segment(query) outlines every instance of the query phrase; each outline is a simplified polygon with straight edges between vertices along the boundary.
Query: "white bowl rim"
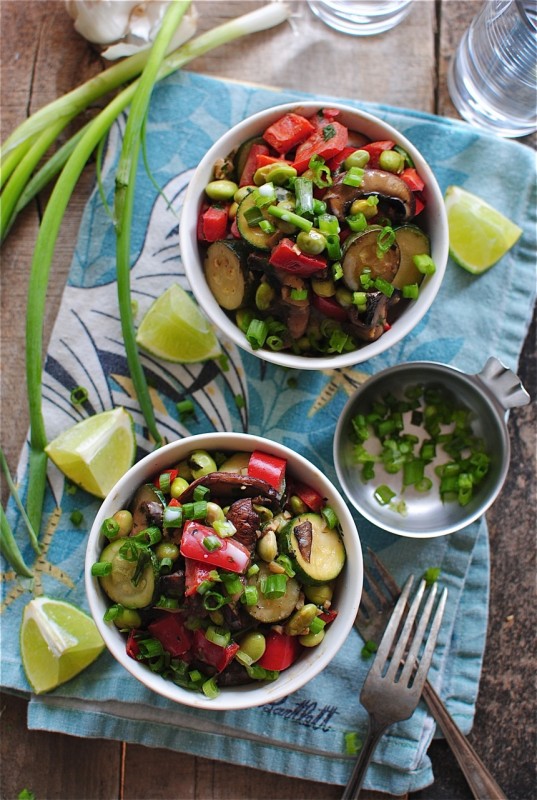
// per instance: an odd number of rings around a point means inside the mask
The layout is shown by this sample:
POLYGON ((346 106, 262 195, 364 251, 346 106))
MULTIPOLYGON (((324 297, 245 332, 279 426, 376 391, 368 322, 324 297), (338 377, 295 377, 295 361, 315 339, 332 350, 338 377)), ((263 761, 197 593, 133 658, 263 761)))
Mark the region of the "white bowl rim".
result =
POLYGON ((239 348, 273 364, 297 369, 318 370, 353 366, 370 360, 395 345, 413 330, 429 310, 441 286, 448 260, 448 237, 447 216, 441 191, 433 171, 416 146, 394 127, 373 114, 340 102, 324 102, 309 100, 283 103, 257 112, 236 124, 214 143, 200 161, 189 183, 182 208, 179 233, 181 259, 191 289, 197 301, 218 329, 232 340, 239 348), (204 280, 199 281, 200 259, 196 234, 198 214, 201 202, 200 183, 204 185, 209 181, 214 162, 218 156, 227 155, 237 144, 265 127, 280 116, 290 111, 308 114, 327 107, 336 109, 357 119, 355 123, 383 129, 382 136, 392 138, 410 154, 420 175, 424 178, 428 200, 425 212, 434 204, 435 224, 438 233, 433 254, 436 266, 436 272, 423 281, 419 298, 409 304, 408 308, 379 339, 351 352, 333 356, 315 357, 304 357, 283 351, 274 352, 264 348, 257 351, 250 348, 243 334, 219 306, 204 280))
POLYGON ((282 444, 253 434, 228 432, 209 432, 190 436, 171 442, 141 459, 118 481, 100 507, 89 534, 85 562, 85 583, 90 612, 109 651, 122 666, 145 686, 163 697, 186 706, 215 711, 244 709, 264 705, 283 698, 296 691, 322 671, 330 662, 344 643, 352 628, 361 597, 363 577, 363 563, 360 539, 356 524, 342 495, 321 470, 301 455, 282 444), (346 551, 353 556, 347 559, 344 577, 345 585, 354 586, 356 591, 347 591, 344 604, 340 595, 337 606, 339 615, 330 626, 330 647, 323 642, 282 673, 274 683, 248 684, 241 687, 225 687, 217 697, 212 699, 182 688, 156 674, 126 654, 124 638, 111 622, 105 622, 102 617, 109 604, 98 584, 98 579, 91 575, 91 567, 98 559, 104 543, 100 530, 103 521, 122 506, 117 504, 129 499, 137 487, 151 476, 178 460, 173 454, 179 453, 183 456, 194 449, 222 449, 251 451, 263 447, 270 452, 285 458, 290 462, 292 471, 296 471, 297 466, 308 470, 310 484, 320 488, 333 506, 344 532, 346 551), (311 662, 305 668, 304 657, 311 658, 311 662), (153 466, 156 460, 160 466, 153 466))

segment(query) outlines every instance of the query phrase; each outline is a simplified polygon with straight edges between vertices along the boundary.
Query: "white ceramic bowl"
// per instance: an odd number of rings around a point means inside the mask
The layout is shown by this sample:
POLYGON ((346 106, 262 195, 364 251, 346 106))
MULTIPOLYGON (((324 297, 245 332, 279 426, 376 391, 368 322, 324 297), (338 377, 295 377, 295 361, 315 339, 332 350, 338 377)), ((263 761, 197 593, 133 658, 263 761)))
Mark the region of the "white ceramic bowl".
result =
POLYGON ((412 331, 429 309, 439 290, 445 271, 448 255, 448 234, 447 219, 442 194, 431 168, 416 147, 395 129, 373 115, 339 104, 329 105, 340 109, 339 120, 350 129, 360 132, 372 140, 393 140, 408 152, 425 184, 424 194, 426 205, 418 220, 420 225, 429 235, 431 242, 431 254, 437 268, 434 275, 426 277, 421 285, 419 298, 411 303, 380 338, 348 353, 318 357, 301 356, 285 351, 274 352, 266 348, 252 350, 243 334, 216 301, 205 279, 202 260, 197 239, 197 223, 206 185, 211 180, 213 167, 216 159, 227 155, 247 139, 261 133, 272 123, 290 110, 309 117, 324 107, 315 101, 279 105, 257 113, 234 126, 211 147, 199 164, 190 182, 182 210, 180 229, 180 249, 185 272, 197 301, 217 328, 239 347, 271 363, 298 369, 312 369, 339 368, 364 362, 386 351, 412 331))
POLYGON ((195 435, 173 442, 150 454, 133 466, 118 482, 103 503, 96 517, 89 535, 85 568, 86 590, 90 609, 97 626, 110 652, 124 668, 143 684, 160 695, 183 705, 212 710, 243 709, 275 701, 299 689, 325 668, 343 644, 352 627, 360 602, 363 575, 361 546, 355 523, 343 498, 322 472, 303 457, 285 446, 257 436, 224 432, 195 435), (318 646, 305 651, 296 662, 271 683, 256 683, 230 688, 222 688, 219 696, 213 699, 184 689, 156 674, 126 654, 125 638, 112 623, 103 621, 103 616, 110 603, 91 571, 107 541, 100 532, 103 521, 128 504, 137 487, 182 459, 194 449, 237 451, 250 452, 257 448, 286 459, 291 472, 323 495, 339 517, 346 550, 346 563, 338 581, 332 606, 339 611, 337 617, 331 624, 323 641, 318 646))

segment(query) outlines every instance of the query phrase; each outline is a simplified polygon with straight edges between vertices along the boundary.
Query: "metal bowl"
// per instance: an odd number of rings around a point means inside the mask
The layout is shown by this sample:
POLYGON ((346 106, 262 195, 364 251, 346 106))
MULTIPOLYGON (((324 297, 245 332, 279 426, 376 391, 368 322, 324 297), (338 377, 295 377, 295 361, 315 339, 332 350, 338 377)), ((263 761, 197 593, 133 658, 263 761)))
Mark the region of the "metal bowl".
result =
MULTIPOLYGON (((366 519, 384 530, 407 537, 430 538, 448 534, 465 527, 480 517, 492 504, 502 488, 510 464, 510 446, 507 421, 510 408, 527 404, 530 398, 516 375, 495 358, 489 358, 481 372, 472 376, 447 365, 431 362, 411 362, 389 368, 368 379, 347 402, 336 428, 334 443, 334 463, 341 486, 351 502, 366 519), (356 440, 353 434, 352 419, 375 400, 379 400, 391 393, 402 400, 406 389, 419 384, 429 388, 436 387, 445 390, 457 399, 457 404, 468 408, 472 413, 472 429, 476 435, 483 438, 487 452, 491 460, 488 472, 467 505, 462 506, 456 502, 442 502, 432 468, 427 474, 433 479, 433 486, 428 493, 420 493, 412 487, 406 487, 401 495, 401 473, 388 475, 379 463, 375 465, 375 478, 367 482, 363 480, 353 452, 356 440), (381 505, 375 498, 375 489, 382 484, 390 486, 405 502, 406 509, 404 515, 396 510, 393 504, 381 505)), ((450 460, 447 456, 436 461, 450 460)))

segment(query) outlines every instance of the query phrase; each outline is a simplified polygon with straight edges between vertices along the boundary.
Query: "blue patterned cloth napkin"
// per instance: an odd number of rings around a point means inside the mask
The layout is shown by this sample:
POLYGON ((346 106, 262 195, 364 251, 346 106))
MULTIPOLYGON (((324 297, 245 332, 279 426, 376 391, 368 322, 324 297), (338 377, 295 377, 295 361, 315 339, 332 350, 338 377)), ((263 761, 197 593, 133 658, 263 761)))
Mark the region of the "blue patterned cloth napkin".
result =
MULTIPOLYGON (((439 294, 429 313, 409 336, 386 353, 354 369, 293 372, 269 365, 222 340, 229 365, 212 362, 196 365, 169 365, 144 356, 160 430, 169 439, 211 430, 247 431, 280 441, 305 455, 337 483, 331 454, 334 426, 350 393, 370 375, 399 362, 425 359, 451 364, 469 373, 479 372, 491 354, 515 371, 535 298, 535 163, 533 153, 522 145, 481 134, 463 124, 415 112, 347 100, 347 104, 375 112, 414 142, 431 165, 443 190, 451 183, 466 187, 504 212, 525 230, 520 242, 492 269, 477 279, 450 262, 439 294), (174 404, 185 396, 194 398, 197 419, 187 426, 178 421, 174 404)), ((15 580, 12 573, 2 573, 2 686, 30 697, 28 727, 90 737, 104 737, 171 749, 334 784, 345 784, 353 759, 344 753, 346 732, 366 733, 366 715, 357 698, 370 663, 360 658, 361 641, 355 630, 326 670, 298 692, 272 705, 236 712, 211 712, 179 707, 151 693, 123 671, 107 652, 78 677, 46 696, 32 697, 21 666, 18 639, 22 610, 34 591, 87 606, 82 581, 87 532, 100 502, 78 490, 72 495, 61 474, 50 464, 42 539, 45 551, 35 564, 35 583, 15 580), (69 517, 75 507, 83 512, 84 524, 75 528, 69 517)), ((132 246, 132 289, 140 318, 151 302, 175 281, 187 288, 177 242, 183 194, 194 168, 215 139, 244 117, 269 106, 308 97, 295 92, 278 92, 183 72, 162 82, 155 90, 147 128, 148 161, 163 194, 159 195, 142 167, 137 183, 136 222, 132 246)), ((133 412, 141 455, 149 449, 127 369, 117 310, 114 228, 96 189, 85 211, 67 285, 49 348, 44 379, 44 410, 49 439, 86 415, 121 404, 133 412), (81 409, 70 404, 70 389, 78 384, 88 388, 89 400, 81 409)), ((374 548, 401 583, 411 572, 418 576, 429 566, 441 566, 441 583, 449 588, 448 606, 430 676, 463 732, 471 729, 487 625, 489 558, 486 522, 482 520, 453 535, 425 541, 400 538, 376 528, 355 514, 362 544, 374 548)), ((409 721, 393 726, 378 746, 365 783, 368 788, 399 795, 422 788, 434 781, 427 751, 435 726, 422 705, 409 721)), ((124 119, 111 132, 103 171, 104 191, 110 202, 124 119)), ((16 508, 11 503, 7 512, 28 563, 33 558, 16 508)), ((22 452, 18 479, 25 493, 27 450, 22 452)))

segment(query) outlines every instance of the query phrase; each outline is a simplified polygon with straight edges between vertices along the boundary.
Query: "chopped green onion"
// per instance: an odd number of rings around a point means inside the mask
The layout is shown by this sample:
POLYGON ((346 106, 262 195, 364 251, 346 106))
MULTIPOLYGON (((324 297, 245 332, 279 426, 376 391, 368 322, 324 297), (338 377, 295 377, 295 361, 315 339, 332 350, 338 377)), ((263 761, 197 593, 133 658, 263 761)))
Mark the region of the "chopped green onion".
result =
POLYGON ((199 485, 194 488, 193 495, 193 500, 197 502, 198 501, 207 500, 207 496, 210 495, 210 490, 207 486, 199 485))
POLYGON ((208 641, 221 647, 226 647, 229 643, 232 635, 228 629, 210 625, 205 632, 205 635, 208 641))
POLYGON ((258 601, 258 596, 257 587, 249 585, 244 587, 244 591, 241 597, 241 601, 248 606, 256 605, 258 601))
POLYGON ((344 177, 342 183, 354 187, 359 187, 362 183, 365 172, 365 170, 359 167, 353 166, 346 172, 344 177))
POLYGON ((237 595, 242 593, 243 589, 243 585, 238 575, 231 573, 226 573, 224 572, 219 575, 229 595, 237 595))
POLYGON ((332 234, 325 234, 326 242, 326 249, 329 259, 338 261, 341 257, 342 254, 340 241, 339 236, 336 232, 332 234))
POLYGON ((344 746, 345 754, 350 756, 354 756, 358 754, 363 746, 363 741, 359 737, 357 732, 352 731, 344 733, 344 746))
POLYGON ((208 552, 212 552, 221 548, 222 546, 222 541, 216 536, 210 535, 203 538, 202 542, 203 546, 208 552))
MULTIPOLYGON (((224 597, 221 593, 213 590, 206 590, 203 594, 203 604, 205 609, 210 612, 219 610, 221 608, 229 602, 229 598, 224 597)), ((198 591, 199 593, 199 586, 198 591)))
POLYGON ((261 579, 260 586, 262 594, 268 599, 276 599, 284 596, 286 592, 287 576, 285 573, 276 573, 261 579))
POLYGON ((315 154, 310 160, 308 164, 308 168, 313 174, 313 183, 320 188, 325 188, 331 186, 333 182, 330 170, 323 158, 315 154))
POLYGON ((391 248, 395 242, 396 237, 395 232, 392 227, 388 225, 389 226, 384 226, 377 236, 377 255, 379 258, 391 248))
POLYGON ((151 546, 159 542, 162 538, 162 534, 160 530, 157 526, 151 526, 144 529, 137 534, 132 538, 133 541, 141 543, 145 545, 151 546))
POLYGON ((433 583, 437 582, 440 576, 441 572, 441 567, 431 567, 426 569, 423 575, 423 580, 425 580, 427 587, 430 587, 433 583))
POLYGON ((424 275, 431 275, 435 273, 436 269, 435 264, 430 255, 424 254, 420 254, 418 255, 414 255, 412 260, 417 269, 424 275))
POLYGON ((403 298, 408 299, 417 299, 419 295, 419 287, 417 283, 412 284, 407 284, 402 287, 402 292, 403 298))
POLYGON ((103 577, 109 575, 112 571, 113 566, 112 562, 104 561, 94 563, 91 568, 91 574, 96 577, 103 577))
POLYGON ((265 343, 266 338, 268 334, 268 323, 264 320, 256 319, 252 319, 248 327, 246 334, 246 338, 251 347, 255 350, 261 348, 265 343))
POLYGON ((385 484, 382 484, 375 489, 374 496, 376 501, 381 505, 388 505, 391 501, 396 495, 396 494, 390 487, 385 484))
POLYGON ((318 616, 311 621, 308 627, 310 633, 314 634, 318 633, 324 629, 326 625, 325 621, 318 616))
POLYGON ((261 221, 265 219, 265 218, 261 210, 256 206, 252 206, 244 211, 244 217, 249 226, 252 227, 258 226, 261 221))
POLYGON ((377 652, 378 648, 377 643, 373 640, 367 640, 362 648, 361 652, 362 658, 367 659, 371 658, 371 656, 377 652))
POLYGON ((294 577, 295 573, 291 560, 288 555, 284 554, 279 554, 276 559, 276 563, 277 563, 284 568, 286 573, 288 577, 294 577))
POLYGON ((231 521, 226 519, 227 520, 215 520, 212 524, 213 529, 215 530, 219 537, 224 538, 230 537, 234 535, 237 531, 236 527, 231 521))
POLYGON ((169 505, 164 508, 163 515, 163 528, 177 528, 181 527, 183 519, 183 507, 174 505, 172 506, 169 505))
POLYGON ((182 506, 183 517, 190 520, 205 519, 207 515, 207 501, 203 500, 186 503, 182 506))
POLYGON ((311 179, 303 177, 297 177, 294 182, 295 202, 295 212, 301 216, 313 214, 313 183, 311 179))
POLYGON ((88 397, 88 390, 81 386, 77 386, 71 390, 70 397, 70 401, 73 405, 77 405, 82 404, 87 401, 88 397))
POLYGON ((391 297, 394 291, 394 286, 384 279, 379 277, 374 280, 374 285, 376 289, 386 296, 391 297))
POLYGON ((71 512, 70 516, 70 520, 75 526, 79 526, 82 522, 84 518, 82 513, 80 510, 76 509, 71 512))
POLYGON ((188 418, 195 414, 195 407, 193 401, 190 399, 185 399, 176 403, 177 413, 178 411, 180 421, 183 422, 188 418))
POLYGON ((322 510, 321 513, 328 527, 331 529, 335 528, 338 524, 339 520, 334 510, 328 505, 325 505, 322 510))
POLYGON ((111 517, 104 520, 101 526, 100 533, 110 540, 114 539, 118 536, 120 528, 119 523, 115 519, 111 517))
POLYGON ((270 205, 267 210, 269 214, 291 224, 304 231, 309 232, 313 226, 313 222, 298 214, 282 207, 273 205, 270 205))
POLYGON ((325 234, 338 234, 340 230, 339 222, 336 216, 331 214, 326 213, 318 216, 317 224, 320 231, 325 234))
POLYGON ((308 296, 308 289, 292 289, 290 293, 290 299, 298 301, 307 300, 308 296))
POLYGON ((211 677, 202 684, 202 690, 206 697, 210 699, 214 699, 220 694, 219 689, 215 677, 211 677))
POLYGON ((268 220, 264 219, 259 222, 259 226, 262 231, 267 234, 270 234, 275 233, 276 229, 275 226, 268 220))
POLYGON ((367 220, 363 212, 358 212, 358 213, 350 215, 346 217, 346 221, 350 229, 354 232, 360 232, 365 230, 367 226, 367 220))

